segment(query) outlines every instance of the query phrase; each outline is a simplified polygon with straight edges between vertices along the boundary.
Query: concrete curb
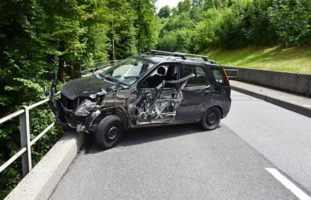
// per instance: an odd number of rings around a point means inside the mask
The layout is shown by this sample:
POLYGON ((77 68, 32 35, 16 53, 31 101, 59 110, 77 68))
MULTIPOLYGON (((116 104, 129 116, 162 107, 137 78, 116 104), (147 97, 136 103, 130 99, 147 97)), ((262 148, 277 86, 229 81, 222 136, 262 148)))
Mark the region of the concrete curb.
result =
POLYGON ((83 134, 72 133, 68 133, 61 138, 33 169, 11 192, 4 200, 39 200, 48 199, 49 197, 76 155, 79 149, 83 143, 85 138, 83 134))
POLYGON ((298 113, 306 116, 311 117, 311 109, 309 109, 305 107, 288 102, 284 101, 271 97, 257 93, 256 93, 252 91, 241 88, 234 86, 230 85, 232 89, 246 94, 263 100, 268 102, 279 106, 287 109, 298 113))

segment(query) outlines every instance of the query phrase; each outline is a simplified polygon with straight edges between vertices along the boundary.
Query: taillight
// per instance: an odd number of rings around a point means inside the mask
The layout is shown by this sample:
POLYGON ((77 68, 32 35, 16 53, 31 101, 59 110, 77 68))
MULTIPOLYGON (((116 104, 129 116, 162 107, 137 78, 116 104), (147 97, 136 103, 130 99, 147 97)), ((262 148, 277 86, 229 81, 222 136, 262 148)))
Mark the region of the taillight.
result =
POLYGON ((230 86, 230 83, 226 70, 222 69, 224 73, 224 74, 229 86, 230 86))

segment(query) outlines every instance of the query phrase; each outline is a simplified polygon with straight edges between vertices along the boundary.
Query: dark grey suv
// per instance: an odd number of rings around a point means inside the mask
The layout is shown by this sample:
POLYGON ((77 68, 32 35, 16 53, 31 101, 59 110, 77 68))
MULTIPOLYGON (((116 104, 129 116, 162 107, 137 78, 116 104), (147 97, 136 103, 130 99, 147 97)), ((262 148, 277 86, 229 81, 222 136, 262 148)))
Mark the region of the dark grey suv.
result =
POLYGON ((97 143, 105 149, 115 146, 121 137, 124 131, 131 128, 190 123, 197 123, 205 130, 212 130, 218 127, 221 118, 224 118, 228 113, 231 105, 229 81, 224 71, 213 61, 204 56, 189 54, 159 51, 152 51, 145 54, 118 62, 109 66, 88 76, 71 81, 64 85, 61 89, 61 98, 54 98, 54 91, 50 96, 50 102, 59 124, 69 127, 74 128, 79 132, 85 132, 94 133, 97 143))

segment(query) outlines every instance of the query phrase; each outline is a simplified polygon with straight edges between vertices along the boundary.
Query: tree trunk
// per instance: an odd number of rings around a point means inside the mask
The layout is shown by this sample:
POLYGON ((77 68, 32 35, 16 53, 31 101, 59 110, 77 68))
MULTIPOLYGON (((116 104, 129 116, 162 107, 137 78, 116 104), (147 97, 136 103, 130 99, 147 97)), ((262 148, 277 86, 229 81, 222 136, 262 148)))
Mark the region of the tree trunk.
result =
MULTIPOLYGON (((58 71, 58 80, 62 82, 64 82, 64 66, 65 62, 64 57, 62 54, 60 57, 59 55, 58 71)), ((61 51, 63 53, 65 50, 65 46, 64 41, 60 41, 59 44, 59 51, 61 51)))
POLYGON ((115 40, 114 29, 113 25, 114 27, 114 23, 112 20, 112 29, 111 27, 112 31, 112 39, 111 37, 112 43, 112 59, 114 62, 115 58, 115 40))
POLYGON ((75 65, 72 63, 70 63, 69 68, 69 74, 71 79, 74 79, 75 77, 75 65))
POLYGON ((58 71, 58 80, 62 82, 64 82, 64 58, 63 56, 59 56, 58 71))

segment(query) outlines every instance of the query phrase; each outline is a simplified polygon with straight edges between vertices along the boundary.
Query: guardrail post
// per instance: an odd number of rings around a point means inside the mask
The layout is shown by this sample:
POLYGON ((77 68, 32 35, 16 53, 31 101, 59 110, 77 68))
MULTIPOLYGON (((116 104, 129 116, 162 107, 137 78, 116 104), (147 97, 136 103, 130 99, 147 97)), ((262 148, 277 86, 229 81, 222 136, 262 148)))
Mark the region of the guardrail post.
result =
POLYGON ((27 106, 24 106, 23 108, 25 112, 22 114, 21 114, 19 119, 20 121, 20 132, 21 144, 21 148, 26 147, 27 150, 26 151, 22 156, 22 160, 23 176, 25 176, 29 173, 32 168, 31 148, 30 141, 30 131, 29 114, 29 110, 27 106))

